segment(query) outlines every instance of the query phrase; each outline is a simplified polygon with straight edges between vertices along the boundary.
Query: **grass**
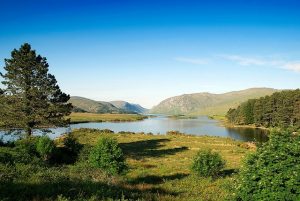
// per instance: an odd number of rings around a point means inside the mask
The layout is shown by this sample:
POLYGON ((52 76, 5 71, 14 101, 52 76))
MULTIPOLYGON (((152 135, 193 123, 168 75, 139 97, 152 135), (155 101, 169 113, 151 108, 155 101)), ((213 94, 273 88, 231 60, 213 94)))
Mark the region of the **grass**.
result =
POLYGON ((208 117, 215 120, 223 121, 226 121, 228 119, 224 116, 226 115, 212 115, 208 117))
POLYGON ((139 121, 144 119, 148 117, 142 115, 136 114, 105 114, 87 113, 70 113, 72 114, 68 117, 71 119, 71 123, 76 123, 95 122, 109 122, 107 121, 114 122, 133 121, 139 121))
POLYGON ((168 118, 175 119, 195 119, 198 117, 196 116, 182 115, 172 115, 168 116, 168 118))
MULTIPOLYGON (((201 136, 170 135, 166 136, 158 135, 130 134, 114 134, 124 151, 131 169, 124 179, 127 187, 131 189, 137 189, 141 191, 145 190, 153 192, 153 196, 159 200, 222 200, 229 196, 230 190, 233 186, 233 181, 235 177, 234 173, 239 169, 241 160, 248 151, 248 150, 239 145, 242 143, 226 138, 201 136), (226 167, 217 179, 207 178, 201 178, 191 173, 190 168, 193 157, 199 149, 210 149, 220 153, 227 162, 226 167), (155 190, 160 189, 169 193, 161 194, 155 190)), ((85 144, 94 145, 100 134, 96 130, 88 133, 78 130, 73 132, 78 138, 80 142, 85 144)))
MULTIPOLYGON (((191 201, 195 200, 212 201, 224 200, 229 198, 235 185, 236 173, 240 167, 241 160, 250 149, 244 148, 243 143, 228 138, 201 136, 192 136, 179 134, 173 135, 155 135, 120 133, 115 134, 109 133, 95 129, 78 129, 72 133, 84 147, 81 152, 80 159, 77 163, 68 165, 38 167, 27 165, 15 168, 19 171, 16 172, 17 178, 2 185, 0 184, 0 200, 7 198, 8 195, 11 200, 22 200, 23 198, 29 200, 151 200, 174 201, 191 201), (105 135, 113 135, 119 143, 125 155, 130 168, 127 174, 122 176, 111 176, 107 175, 100 170, 90 167, 87 162, 87 158, 90 148, 95 145, 99 137, 105 135), (216 178, 203 178, 196 175, 189 170, 193 159, 197 151, 202 149, 210 149, 220 153, 227 162, 226 167, 216 178)), ((11 167, 9 169, 5 171, 11 171, 11 167)))

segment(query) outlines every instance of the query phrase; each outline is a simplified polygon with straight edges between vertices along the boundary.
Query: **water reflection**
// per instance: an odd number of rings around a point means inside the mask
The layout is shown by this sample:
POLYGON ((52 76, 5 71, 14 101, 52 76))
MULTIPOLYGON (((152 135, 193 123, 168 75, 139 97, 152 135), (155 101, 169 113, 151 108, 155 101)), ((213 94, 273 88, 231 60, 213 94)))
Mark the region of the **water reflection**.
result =
POLYGON ((236 128, 226 128, 228 132, 228 136, 234 139, 245 141, 249 141, 266 142, 268 139, 268 131, 266 130, 255 128, 242 128, 238 127, 236 128))

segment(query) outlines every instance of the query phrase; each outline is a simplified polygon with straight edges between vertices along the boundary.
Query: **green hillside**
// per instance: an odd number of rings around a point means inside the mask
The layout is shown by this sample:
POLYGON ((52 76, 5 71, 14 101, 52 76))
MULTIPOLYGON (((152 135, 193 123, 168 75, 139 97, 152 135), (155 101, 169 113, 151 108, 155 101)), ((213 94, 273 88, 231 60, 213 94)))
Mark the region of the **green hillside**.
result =
POLYGON ((229 92, 228 93, 220 94, 202 93, 186 94, 169 98, 163 101, 156 106, 151 109, 149 113, 160 114, 168 114, 175 115, 179 114, 198 115, 225 115, 227 111, 231 108, 235 108, 241 103, 249 99, 256 98, 272 94, 278 90, 270 88, 252 88, 244 90, 229 92))
POLYGON ((139 114, 146 113, 148 110, 137 104, 127 103, 129 102, 123 101, 116 101, 108 102, 100 101, 96 101, 82 97, 74 96, 70 98, 69 102, 72 103, 73 107, 73 112, 81 112, 96 113, 100 113, 100 114, 104 113, 123 114, 123 113, 130 114, 134 114, 138 113, 139 114))
POLYGON ((80 110, 83 111, 91 113, 125 113, 127 112, 123 110, 116 107, 110 103, 91 100, 86 98, 74 96, 75 97, 71 97, 69 101, 73 105, 76 110, 75 112, 80 110))

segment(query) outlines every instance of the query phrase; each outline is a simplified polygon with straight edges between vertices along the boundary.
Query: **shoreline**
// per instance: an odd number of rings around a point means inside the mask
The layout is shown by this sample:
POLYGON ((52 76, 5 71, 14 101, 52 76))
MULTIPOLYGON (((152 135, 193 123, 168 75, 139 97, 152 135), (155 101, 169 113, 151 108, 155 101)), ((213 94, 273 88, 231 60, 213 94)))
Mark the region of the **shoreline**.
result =
POLYGON ((208 116, 209 118, 214 120, 218 120, 220 124, 224 127, 229 128, 247 128, 258 129, 270 131, 271 128, 269 128, 261 126, 256 126, 252 124, 253 125, 238 125, 231 123, 229 123, 225 116, 219 116, 219 114, 217 118, 214 117, 216 116, 208 116))
POLYGON ((106 114, 88 113, 71 113, 70 116, 67 117, 70 118, 70 124, 86 123, 90 123, 95 122, 93 123, 110 122, 129 122, 140 121, 144 120, 148 118, 149 117, 145 115, 135 114, 106 114))

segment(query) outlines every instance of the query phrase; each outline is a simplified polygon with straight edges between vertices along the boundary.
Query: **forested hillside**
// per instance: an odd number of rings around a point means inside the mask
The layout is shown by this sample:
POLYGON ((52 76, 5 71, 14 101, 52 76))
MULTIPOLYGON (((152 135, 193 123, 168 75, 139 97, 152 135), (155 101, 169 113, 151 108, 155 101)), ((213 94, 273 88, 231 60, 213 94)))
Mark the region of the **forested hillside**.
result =
POLYGON ((300 128, 300 89, 295 90, 287 90, 275 93, 270 96, 266 96, 258 99, 251 99, 243 103, 235 109, 230 109, 227 114, 227 118, 231 123, 239 125, 244 125, 255 124, 256 126, 273 127, 280 127, 284 128, 292 126, 296 128, 300 128))

